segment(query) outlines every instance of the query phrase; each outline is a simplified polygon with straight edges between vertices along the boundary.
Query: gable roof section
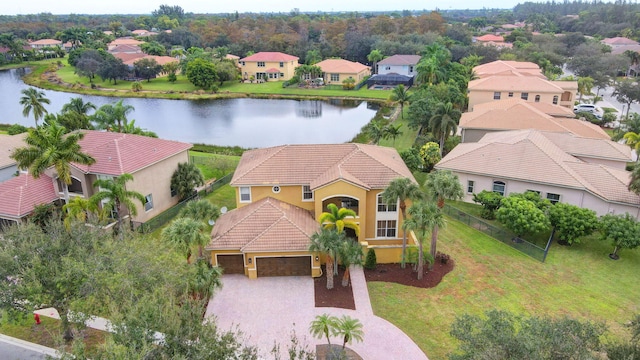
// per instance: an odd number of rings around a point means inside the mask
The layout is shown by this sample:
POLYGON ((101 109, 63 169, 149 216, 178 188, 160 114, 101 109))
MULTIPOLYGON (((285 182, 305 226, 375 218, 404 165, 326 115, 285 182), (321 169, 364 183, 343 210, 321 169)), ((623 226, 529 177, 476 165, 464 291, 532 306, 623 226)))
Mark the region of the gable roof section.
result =
MULTIPOLYGON (((555 118, 541 110, 553 111, 560 106, 551 105, 541 108, 538 103, 527 102, 520 99, 513 98, 480 104, 475 106, 472 112, 463 113, 460 122, 460 128, 467 129, 508 130, 534 129, 543 131, 562 132, 568 132, 584 137, 610 140, 610 136, 599 127, 587 122, 576 119, 562 118, 555 118)), ((574 115, 570 109, 562 108, 574 115)))
POLYGON ((122 45, 117 45, 113 48, 108 51, 113 54, 118 53, 142 53, 142 52, 141 48, 137 45, 121 44, 122 45))
POLYGON ((384 188, 392 180, 399 177, 407 177, 415 181, 411 173, 395 149, 380 146, 348 143, 350 144, 341 144, 284 145, 275 147, 245 151, 231 181, 232 186, 271 185, 309 185, 314 189, 339 180, 345 180, 366 189, 377 188, 384 188))
POLYGON ((486 34, 475 38, 476 41, 485 42, 504 42, 504 37, 496 35, 490 34, 486 34))
POLYGON ((281 62, 296 61, 299 59, 298 57, 279 52, 259 52, 241 59, 239 61, 252 62, 262 61, 267 62, 281 62))
POLYGON ((554 143, 554 144, 567 153, 577 157, 588 157, 606 159, 624 162, 628 162, 633 161, 631 154, 631 149, 626 145, 618 143, 613 141, 600 139, 581 137, 569 133, 543 132, 543 135, 554 143))
POLYGON ((527 92, 531 94, 536 93, 557 93, 561 94, 564 91, 563 88, 545 79, 533 76, 513 76, 495 75, 470 81, 468 85, 468 90, 483 91, 499 91, 522 92, 527 92))
POLYGON ((611 168, 600 164, 580 163, 571 163, 567 165, 575 172, 588 182, 588 188, 597 195, 610 201, 615 202, 636 205, 640 205, 640 196, 628 190, 628 184, 630 180, 630 173, 626 171, 611 168))
POLYGON ((30 175, 21 172, 18 176, 10 179, 0 184, 0 216, 5 217, 18 219, 32 212, 36 205, 50 203, 59 198, 54 189, 52 178, 43 174, 37 180, 30 175))
POLYGON ((472 70, 480 78, 508 71, 518 72, 524 75, 541 75, 542 71, 537 64, 530 62, 507 61, 503 60, 499 60, 477 66, 472 70))
POLYGON ((311 235, 319 229, 319 225, 308 211, 273 198, 268 197, 222 215, 212 229, 211 241, 206 249, 239 249, 244 252, 249 251, 306 251, 309 246, 311 235))
POLYGON ((327 59, 315 64, 315 65, 320 67, 324 73, 353 73, 357 74, 370 68, 358 62, 352 62, 347 60, 341 59, 327 59))
POLYGON ((131 38, 118 38, 108 44, 109 47, 114 47, 118 45, 139 45, 144 43, 145 42, 141 41, 131 38))
POLYGON ((420 61, 421 57, 420 55, 393 55, 382 60, 377 63, 379 65, 416 65, 420 61))
POLYGON ((23 134, 11 135, 0 134, 0 169, 14 165, 16 161, 10 157, 14 149, 16 148, 25 146, 24 138, 26 137, 27 133, 21 133, 23 134))
POLYGON ((624 37, 614 37, 612 38, 606 38, 602 40, 602 43, 609 45, 638 45, 638 42, 635 41, 624 37))
POLYGON ((79 141, 83 151, 95 158, 96 162, 91 166, 76 164, 72 165, 86 173, 92 173, 116 176, 126 173, 133 173, 162 160, 192 148, 192 144, 137 135, 87 130, 83 130, 84 138, 79 141))
POLYGON ((38 40, 30 42, 28 43, 31 45, 61 45, 62 43, 62 41, 54 39, 40 39, 42 40, 38 40))

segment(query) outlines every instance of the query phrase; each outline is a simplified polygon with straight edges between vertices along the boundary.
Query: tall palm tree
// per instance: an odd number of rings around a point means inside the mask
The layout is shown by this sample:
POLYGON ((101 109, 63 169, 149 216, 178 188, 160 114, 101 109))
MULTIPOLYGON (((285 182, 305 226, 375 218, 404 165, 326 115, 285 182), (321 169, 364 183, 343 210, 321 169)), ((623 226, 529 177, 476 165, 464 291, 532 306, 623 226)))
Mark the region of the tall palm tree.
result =
POLYGON ((179 163, 177 168, 172 175, 171 180, 171 189, 176 192, 180 199, 183 199, 193 195, 195 186, 200 186, 204 184, 204 178, 201 172, 194 163, 184 162, 186 163, 179 163))
POLYGON ((396 138, 402 135, 402 131, 399 129, 401 128, 403 124, 399 124, 398 126, 394 126, 393 124, 388 124, 384 129, 384 137, 387 138, 392 138, 393 142, 393 146, 395 146, 395 142, 396 138))
POLYGON ((38 120, 43 118, 48 112, 42 104, 50 104, 50 100, 46 98, 44 92, 32 87, 27 88, 29 89, 24 89, 20 92, 24 95, 20 99, 19 103, 23 106, 23 116, 28 117, 30 113, 33 113, 35 120, 36 127, 38 127, 38 120))
POLYGON ((385 133, 385 129, 380 122, 381 121, 373 121, 368 125, 367 132, 373 143, 377 145, 382 138, 384 137, 385 133))
POLYGON ((359 226, 355 219, 357 215, 355 211, 345 208, 338 208, 336 204, 331 203, 327 205, 328 212, 324 212, 320 215, 319 220, 320 224, 326 229, 335 229, 339 233, 343 233, 345 227, 351 229, 356 233, 356 236, 359 236, 359 226))
POLYGON ((310 324, 309 331, 314 338, 320 339, 324 336, 327 340, 329 345, 331 345, 330 339, 330 335, 332 335, 337 324, 338 319, 334 316, 325 313, 315 317, 310 324))
POLYGON ((136 109, 131 105, 124 105, 122 100, 120 100, 114 104, 107 104, 100 107, 92 117, 93 121, 97 123, 97 128, 104 129, 110 131, 123 132, 123 126, 126 126, 128 122, 127 115, 136 109))
POLYGON ((363 324, 358 320, 345 315, 344 315, 337 320, 335 327, 334 335, 343 337, 343 343, 342 347, 343 352, 347 343, 351 344, 354 339, 358 342, 362 342, 364 337, 363 324))
POLYGON ((329 229, 323 228, 311 236, 311 242, 308 250, 312 252, 324 253, 326 257, 327 289, 333 289, 334 285, 334 262, 337 251, 341 243, 345 241, 344 233, 339 233, 334 229, 329 229))
MULTIPOLYGON (((406 200, 415 201, 421 199, 424 195, 417 184, 413 182, 408 178, 397 178, 392 180, 383 192, 382 197, 383 201, 388 205, 395 204, 399 201, 399 206, 401 211, 402 221, 404 223, 407 217, 406 211, 407 207, 406 200)), ((405 231, 403 231, 402 254, 401 267, 405 269, 406 259, 407 236, 405 231)))
POLYGON ((408 210, 409 217, 404 223, 402 228, 406 231, 413 231, 416 235, 418 242, 418 280, 423 279, 424 267, 424 242, 425 242, 429 232, 433 232, 436 227, 442 227, 445 225, 443 213, 438 209, 436 204, 432 202, 424 202, 420 201, 412 205, 408 210))
MULTIPOLYGON (((204 223, 187 217, 185 218, 179 218, 175 220, 167 227, 162 232, 162 238, 171 243, 180 251, 185 254, 187 263, 191 263, 192 247, 196 245, 201 246, 205 246, 209 239, 203 232, 204 228, 204 223)), ((200 254, 200 258, 202 258, 202 254, 200 254)))
POLYGON ((390 100, 396 102, 400 105, 401 113, 401 117, 403 120, 403 113, 404 105, 410 102, 412 97, 402 83, 393 88, 392 92, 390 96, 390 100))
POLYGON ((372 63, 372 69, 373 74, 377 74, 378 72, 377 67, 377 63, 384 58, 384 56, 381 51, 377 49, 373 49, 367 56, 367 60, 371 61, 372 63))
POLYGON ((71 162, 86 165, 90 165, 95 163, 95 159, 86 153, 83 153, 78 141, 84 137, 84 133, 76 132, 65 136, 66 129, 54 121, 50 125, 33 129, 29 129, 28 134, 25 138, 26 147, 18 148, 13 151, 11 157, 16 160, 19 168, 27 169, 34 178, 39 178, 42 173, 49 168, 53 167, 62 185, 65 203, 69 203, 69 198, 68 185, 72 183, 70 166, 71 162))
POLYGON ((629 190, 637 194, 640 194, 640 162, 636 162, 631 172, 630 181, 628 187, 629 190))
POLYGON ((79 114, 87 115, 90 110, 96 110, 96 106, 90 102, 84 102, 83 98, 79 97, 71 99, 68 103, 64 104, 61 111, 62 113, 71 112, 75 112, 79 114))
POLYGON ((636 151, 636 153, 640 153, 640 134, 633 132, 626 132, 623 137, 625 141, 626 144, 636 151))
POLYGON ((64 223, 68 230, 71 226, 73 221, 86 222, 88 219, 94 222, 101 217, 100 210, 96 204, 83 197, 75 197, 62 207, 65 216, 64 223))
POLYGON ((195 264, 196 272, 193 278, 189 282, 190 291, 196 299, 206 299, 210 298, 214 291, 222 287, 222 269, 216 266, 212 266, 210 262, 206 259, 202 258, 197 260, 195 264))
POLYGON ((594 79, 590 77, 579 77, 578 80, 578 91, 580 94, 579 101, 582 102, 583 95, 587 95, 591 94, 591 89, 593 88, 594 84, 594 79))
POLYGON ((423 84, 432 85, 437 83, 443 80, 445 75, 442 69, 435 58, 422 58, 416 66, 416 79, 418 83, 423 84))
POLYGON ((145 202, 145 197, 141 194, 135 191, 127 190, 126 183, 133 180, 133 175, 126 173, 112 179, 99 179, 94 182, 94 187, 101 189, 89 199, 96 204, 100 203, 104 200, 107 202, 103 204, 103 211, 109 213, 115 211, 117 218, 119 233, 121 240, 124 236, 124 231, 122 219, 123 217, 121 211, 126 210, 132 216, 137 216, 137 209, 133 200, 138 200, 143 206, 145 202))
MULTIPOLYGON (((440 212, 445 204, 445 200, 460 200, 463 196, 463 190, 457 175, 448 170, 438 170, 428 174, 424 185, 427 190, 427 193, 436 204, 440 212)), ((432 257, 435 258, 439 227, 437 223, 433 230, 432 235, 430 252, 432 257)))
POLYGON ((180 217, 186 217, 191 218, 195 220, 206 222, 210 220, 216 220, 220 215, 220 211, 217 206, 213 204, 208 200, 204 199, 199 200, 191 201, 186 204, 182 209, 179 214, 180 217))
POLYGON ((434 136, 439 139, 440 151, 441 157, 443 154, 444 143, 449 136, 456 133, 459 120, 461 116, 461 112, 453 106, 452 102, 442 103, 443 102, 437 104, 435 112, 429 120, 429 127, 434 136))
POLYGON ((349 285, 350 275, 350 271, 349 269, 351 265, 359 266, 363 266, 363 255, 362 246, 358 242, 350 241, 343 241, 340 245, 338 249, 339 256, 343 266, 345 266, 345 270, 342 281, 342 286, 345 287, 349 285))

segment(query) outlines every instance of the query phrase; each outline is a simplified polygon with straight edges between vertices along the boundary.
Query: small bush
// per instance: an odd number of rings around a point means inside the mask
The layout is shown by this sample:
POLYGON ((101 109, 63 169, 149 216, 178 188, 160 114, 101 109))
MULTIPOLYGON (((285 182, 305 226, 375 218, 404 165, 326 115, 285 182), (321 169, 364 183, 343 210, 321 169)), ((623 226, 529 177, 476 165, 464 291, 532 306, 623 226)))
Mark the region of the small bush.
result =
MULTIPOLYGON (((419 250, 417 246, 412 246, 407 248, 407 263, 412 264, 414 271, 417 271, 418 262, 419 250)), ((423 261, 424 265, 430 267, 434 263, 434 259, 428 251, 423 251, 423 261)))
POLYGON ((375 250, 372 248, 368 250, 365 261, 364 268, 369 270, 373 270, 375 269, 377 264, 377 260, 375 250))
POLYGON ((7 133, 10 135, 15 135, 27 132, 27 128, 26 127, 19 124, 13 124, 15 125, 11 125, 7 130, 7 133))
POLYGON ((440 261, 443 264, 447 264, 450 259, 450 255, 443 253, 438 251, 436 254, 436 259, 440 261))

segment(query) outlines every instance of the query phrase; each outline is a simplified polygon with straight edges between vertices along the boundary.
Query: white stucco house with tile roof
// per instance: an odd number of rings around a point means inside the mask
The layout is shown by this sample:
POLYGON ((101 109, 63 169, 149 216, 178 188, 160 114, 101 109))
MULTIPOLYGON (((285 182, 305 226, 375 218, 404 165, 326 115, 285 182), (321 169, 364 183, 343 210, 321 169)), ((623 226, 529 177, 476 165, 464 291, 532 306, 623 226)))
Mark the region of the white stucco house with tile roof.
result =
POLYGON ((421 55, 407 55, 397 54, 386 58, 382 60, 377 63, 377 71, 376 73, 381 75, 388 74, 396 74, 410 76, 412 77, 416 75, 415 67, 421 59, 421 55))
POLYGON ((376 253, 378 262, 399 262, 403 235, 401 217, 398 204, 386 205, 379 196, 392 180, 398 178, 408 178, 415 182, 413 176, 395 149, 371 145, 357 144, 332 144, 328 145, 286 145, 245 151, 230 183, 236 190, 236 203, 238 208, 220 217, 212 230, 211 242, 206 248, 211 254, 212 263, 225 269, 226 273, 240 273, 252 278, 263 276, 298 275, 320 276, 321 257, 305 250, 309 247, 309 236, 320 228, 317 218, 330 204, 354 210, 360 229, 359 235, 347 231, 347 235, 360 243, 365 251, 372 248, 376 253))
POLYGON ((618 147, 616 143, 605 140, 589 138, 581 138, 571 134, 530 130, 516 130, 490 133, 477 142, 460 144, 442 159, 434 168, 439 169, 447 169, 457 174, 465 191, 464 201, 472 202, 473 195, 484 190, 497 192, 504 195, 524 192, 528 190, 539 192, 541 196, 555 202, 563 202, 594 210, 599 215, 629 213, 640 219, 640 197, 627 189, 631 174, 624 169, 624 164, 632 159, 630 153, 618 147))

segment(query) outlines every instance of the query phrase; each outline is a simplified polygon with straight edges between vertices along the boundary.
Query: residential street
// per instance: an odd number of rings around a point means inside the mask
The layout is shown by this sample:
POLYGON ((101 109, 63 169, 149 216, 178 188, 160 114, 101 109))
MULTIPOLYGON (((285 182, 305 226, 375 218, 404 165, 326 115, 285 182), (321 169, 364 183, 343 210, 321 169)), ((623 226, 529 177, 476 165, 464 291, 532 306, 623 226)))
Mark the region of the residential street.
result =
POLYGON ((57 357, 55 350, 14 338, 0 334, 0 357, 4 360, 21 360, 44 359, 48 356, 57 357))

